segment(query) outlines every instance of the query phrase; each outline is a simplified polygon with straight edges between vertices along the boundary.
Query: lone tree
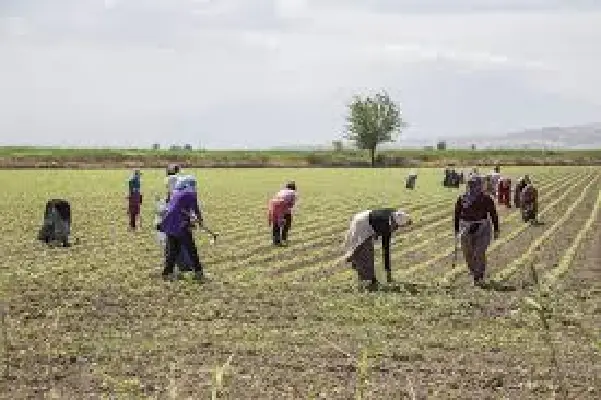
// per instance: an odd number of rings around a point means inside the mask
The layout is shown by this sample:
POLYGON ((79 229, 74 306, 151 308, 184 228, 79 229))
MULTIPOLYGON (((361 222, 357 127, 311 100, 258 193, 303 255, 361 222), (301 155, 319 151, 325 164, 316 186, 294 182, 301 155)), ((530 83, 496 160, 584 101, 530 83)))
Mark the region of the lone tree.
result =
POLYGON ((346 132, 345 138, 354 141, 358 149, 369 150, 371 159, 371 166, 374 167, 376 159, 375 153, 378 145, 382 143, 391 142, 396 140, 395 133, 400 133, 401 128, 405 127, 406 123, 402 119, 400 106, 393 102, 387 92, 384 91, 377 94, 373 97, 367 96, 364 98, 356 95, 348 106, 349 110, 349 114, 346 119, 347 123, 345 128, 346 132))

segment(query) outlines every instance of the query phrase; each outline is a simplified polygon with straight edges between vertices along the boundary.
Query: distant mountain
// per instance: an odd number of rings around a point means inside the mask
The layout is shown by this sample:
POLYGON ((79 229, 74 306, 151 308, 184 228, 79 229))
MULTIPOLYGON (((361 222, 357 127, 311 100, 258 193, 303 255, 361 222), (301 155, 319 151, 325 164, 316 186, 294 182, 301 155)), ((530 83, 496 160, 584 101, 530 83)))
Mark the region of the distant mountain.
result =
MULTIPOLYGON (((498 148, 518 149, 539 148, 586 149, 594 148, 601 149, 601 123, 592 123, 585 125, 566 127, 547 127, 535 129, 530 129, 498 135, 478 136, 474 135, 464 136, 456 136, 438 139, 446 141, 448 148, 469 148, 474 144, 477 149, 498 148)), ((381 149, 410 148, 423 148, 427 146, 436 146, 437 139, 421 139, 408 137, 403 137, 397 142, 382 145, 381 149)), ((318 151, 332 149, 331 143, 321 145, 294 145, 274 147, 272 150, 318 151)))
MULTIPOLYGON (((601 148, 601 123, 593 123, 585 125, 569 127, 547 127, 536 129, 531 129, 499 135, 491 136, 475 136, 477 135, 449 137, 446 141, 449 148, 469 148, 474 145, 478 148, 552 148, 577 149, 601 148)), ((436 145, 432 140, 413 140, 409 138, 400 143, 406 147, 419 147, 436 145)))

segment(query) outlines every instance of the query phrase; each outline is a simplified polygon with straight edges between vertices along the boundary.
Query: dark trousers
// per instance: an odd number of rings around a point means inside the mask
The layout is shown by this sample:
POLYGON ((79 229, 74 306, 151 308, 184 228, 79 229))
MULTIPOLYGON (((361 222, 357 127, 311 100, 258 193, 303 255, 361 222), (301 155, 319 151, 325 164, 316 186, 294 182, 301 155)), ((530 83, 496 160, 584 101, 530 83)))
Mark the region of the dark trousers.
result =
POLYGON ((187 250, 188 254, 192 261, 194 272, 202 272, 203 269, 199 257, 197 248, 194 239, 190 230, 187 230, 180 236, 167 235, 167 241, 165 251, 165 256, 166 260, 163 275, 167 275, 173 273, 175 265, 182 247, 187 250))
POLYGON ((288 237, 288 233, 291 227, 292 223, 292 214, 285 214, 283 217, 283 224, 278 221, 274 221, 272 230, 273 242, 275 244, 281 244, 282 241, 286 241, 288 237))
POLYGON ((129 217, 129 224, 131 229, 136 229, 136 221, 140 213, 140 207, 142 203, 142 195, 139 193, 132 193, 129 197, 128 211, 129 217))
POLYGON ((382 255, 384 263, 384 267, 386 274, 386 278, 389 283, 392 282, 391 265, 391 252, 390 254, 391 237, 388 235, 383 235, 382 240, 382 255))

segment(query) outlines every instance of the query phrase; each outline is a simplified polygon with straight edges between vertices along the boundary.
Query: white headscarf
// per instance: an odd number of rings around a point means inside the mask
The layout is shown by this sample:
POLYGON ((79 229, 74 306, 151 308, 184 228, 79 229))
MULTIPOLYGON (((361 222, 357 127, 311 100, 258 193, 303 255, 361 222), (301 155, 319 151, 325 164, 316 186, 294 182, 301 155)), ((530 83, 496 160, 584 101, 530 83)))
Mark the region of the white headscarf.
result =
POLYGON ((399 227, 405 226, 411 220, 410 215, 399 209, 400 210, 398 210, 392 214, 392 218, 399 227))

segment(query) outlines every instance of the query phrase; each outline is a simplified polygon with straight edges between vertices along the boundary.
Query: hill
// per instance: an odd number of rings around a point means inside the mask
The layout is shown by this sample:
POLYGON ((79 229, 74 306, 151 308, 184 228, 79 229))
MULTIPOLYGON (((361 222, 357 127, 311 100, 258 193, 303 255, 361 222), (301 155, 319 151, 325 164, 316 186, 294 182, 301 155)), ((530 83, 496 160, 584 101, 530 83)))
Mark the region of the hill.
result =
MULTIPOLYGON (((564 149, 601 149, 601 123, 592 123, 590 124, 567 127, 546 127, 513 132, 492 136, 484 136, 474 135, 450 137, 446 140, 449 148, 470 148, 472 144, 481 149, 499 148, 514 149, 539 149, 543 148, 564 149)), ((400 145, 404 147, 422 147, 435 145, 436 140, 423 140, 408 138, 400 141, 400 145)))

